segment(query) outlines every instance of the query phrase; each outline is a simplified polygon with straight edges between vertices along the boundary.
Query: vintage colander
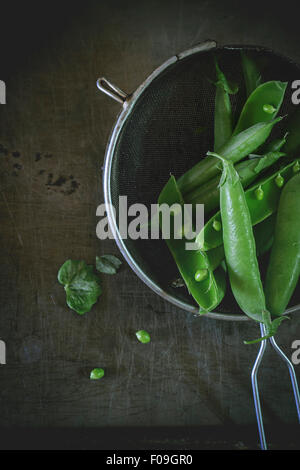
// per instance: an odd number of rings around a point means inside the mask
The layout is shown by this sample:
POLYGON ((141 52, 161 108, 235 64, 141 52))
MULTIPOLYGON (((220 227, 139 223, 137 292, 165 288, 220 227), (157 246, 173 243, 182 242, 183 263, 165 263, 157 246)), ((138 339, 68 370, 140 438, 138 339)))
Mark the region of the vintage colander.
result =
MULTIPOLYGON (((172 288, 172 281, 178 277, 178 271, 164 240, 134 240, 122 238, 118 228, 119 196, 126 196, 128 206, 137 203, 143 203, 150 209, 150 205, 157 203, 158 195, 172 172, 177 178, 197 162, 213 145, 213 128, 215 87, 210 80, 215 76, 213 56, 217 54, 222 69, 228 78, 242 85, 243 81, 240 57, 241 49, 248 51, 258 63, 265 81, 276 79, 290 83, 300 76, 300 67, 289 59, 266 48, 255 46, 217 46, 216 41, 208 40, 170 58, 154 71, 134 93, 128 94, 104 78, 98 78, 97 83, 98 88, 123 106, 113 128, 106 150, 103 178, 104 195, 110 228, 122 254, 136 274, 155 292, 166 300, 185 310, 195 313, 199 310, 185 288, 172 288)), ((225 320, 247 321, 248 317, 242 314, 228 288, 228 293, 218 308, 206 315, 209 317, 225 320)), ((261 448, 266 448, 257 385, 257 371, 267 342, 263 340, 252 374, 252 382, 256 411, 260 433, 261 448)), ((275 349, 286 362, 290 371, 299 416, 300 418, 299 394, 293 366, 280 349, 272 338, 271 343, 275 349)), ((238 114, 244 99, 242 92, 233 97, 232 112, 238 114)), ((286 313, 291 313, 300 309, 299 292, 296 292, 286 313)), ((290 113, 293 109, 292 99, 285 99, 281 109, 281 116, 290 113)), ((273 131, 274 137, 284 135, 284 123, 281 122, 273 131)), ((263 335, 263 324, 260 329, 263 335)))

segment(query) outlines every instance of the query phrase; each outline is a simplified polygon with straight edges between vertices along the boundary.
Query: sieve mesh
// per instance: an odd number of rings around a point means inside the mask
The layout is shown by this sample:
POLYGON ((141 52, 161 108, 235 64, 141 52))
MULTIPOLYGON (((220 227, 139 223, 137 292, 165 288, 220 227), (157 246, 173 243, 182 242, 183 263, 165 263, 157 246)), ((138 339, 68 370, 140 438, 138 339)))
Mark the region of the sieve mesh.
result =
MULTIPOLYGON (((172 172, 177 178, 206 155, 206 151, 213 149, 213 130, 215 86, 209 81, 215 78, 214 54, 218 57, 219 65, 229 79, 239 84, 240 92, 236 95, 231 97, 233 113, 238 116, 245 99, 239 47, 227 47, 196 53, 177 61, 166 69, 146 87, 133 106, 118 134, 111 165, 110 186, 111 200, 118 214, 119 195, 127 196, 129 205, 136 203, 144 203, 150 211, 150 205, 157 203, 158 195, 172 172)), ((194 301, 185 288, 172 288, 171 281, 179 277, 177 268, 163 240, 128 240, 123 242, 134 261, 149 279, 175 299, 183 301, 193 307, 194 301)), ((291 82, 299 77, 299 67, 291 61, 271 51, 250 46, 247 51, 256 61, 262 73, 263 81, 280 80, 289 82, 285 99, 279 115, 289 114, 294 108, 290 98, 291 82)), ((225 313, 241 313, 228 288, 226 297, 215 311, 225 313)), ((282 136, 284 132, 284 119, 272 132, 272 137, 282 136)), ((266 257, 261 262, 262 274, 266 263, 266 257)), ((300 301, 294 297, 291 302, 294 305, 300 301)))

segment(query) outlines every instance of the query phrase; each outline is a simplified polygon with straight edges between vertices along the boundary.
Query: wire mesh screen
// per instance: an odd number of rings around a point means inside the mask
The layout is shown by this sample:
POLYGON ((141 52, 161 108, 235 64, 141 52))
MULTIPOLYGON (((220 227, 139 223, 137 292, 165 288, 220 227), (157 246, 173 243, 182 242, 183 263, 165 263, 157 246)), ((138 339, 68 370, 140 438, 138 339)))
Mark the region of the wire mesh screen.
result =
MULTIPOLYGON (((211 51, 199 52, 177 61, 166 69, 146 87, 130 111, 117 139, 111 169, 111 198, 118 214, 119 196, 127 196, 128 206, 135 203, 144 203, 150 209, 150 205, 157 203, 158 195, 172 172, 177 178, 205 156, 208 150, 213 150, 213 136, 215 87, 212 82, 215 78, 214 54, 218 59, 219 64, 228 79, 237 83, 240 89, 238 94, 231 97, 233 113, 236 119, 246 98, 245 93, 239 48, 218 48, 211 51)), ((128 240, 124 242, 134 261, 148 278, 174 298, 195 306, 194 302, 186 288, 172 288, 172 281, 180 276, 164 240, 128 240)), ((262 73, 263 81, 274 80, 289 81, 286 96, 279 115, 289 114, 293 109, 291 99, 291 82, 300 77, 298 65, 285 58, 264 49, 251 48, 247 51, 256 61, 262 73)), ((227 293, 221 304, 215 311, 225 313, 241 313, 228 288, 227 293)), ((284 136, 284 119, 272 132, 272 137, 284 136)), ((262 273, 267 260, 262 259, 262 273)))

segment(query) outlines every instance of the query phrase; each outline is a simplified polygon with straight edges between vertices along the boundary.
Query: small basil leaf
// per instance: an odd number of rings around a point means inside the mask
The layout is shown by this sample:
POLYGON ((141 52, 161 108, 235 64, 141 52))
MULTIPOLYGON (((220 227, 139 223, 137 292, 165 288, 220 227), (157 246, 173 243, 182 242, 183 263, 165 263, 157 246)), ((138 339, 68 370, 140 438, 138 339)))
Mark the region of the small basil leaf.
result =
POLYGON ((58 275, 58 280, 62 285, 70 284, 77 273, 81 271, 85 264, 84 261, 74 260, 67 260, 61 267, 59 270, 58 275))
POLYGON ((58 281, 65 287, 67 305, 78 313, 81 314, 88 312, 97 301, 102 292, 99 278, 93 271, 93 266, 87 265, 84 261, 72 260, 68 260, 60 267, 58 274, 58 281))
POLYGON ((103 255, 99 257, 97 255, 96 258, 96 268, 98 272, 109 274, 116 274, 117 271, 120 267, 122 263, 116 256, 112 255, 103 255))

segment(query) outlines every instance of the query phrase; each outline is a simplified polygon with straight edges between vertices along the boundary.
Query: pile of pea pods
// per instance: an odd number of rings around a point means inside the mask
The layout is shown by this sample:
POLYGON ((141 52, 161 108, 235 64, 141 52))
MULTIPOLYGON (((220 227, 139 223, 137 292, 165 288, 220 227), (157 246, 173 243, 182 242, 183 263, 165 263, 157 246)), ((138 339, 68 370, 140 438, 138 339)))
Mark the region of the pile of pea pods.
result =
MULTIPOLYGON (((266 337, 274 336, 283 319, 288 318, 284 314, 299 281, 300 269, 300 162, 296 152, 300 149, 300 114, 284 117, 286 123, 285 134, 275 140, 270 138, 271 130, 284 118, 278 115, 286 93, 287 83, 275 80, 264 82, 256 64, 251 57, 242 52, 241 58, 246 94, 245 103, 235 124, 233 118, 231 96, 239 92, 238 86, 228 81, 215 57, 216 78, 215 83, 214 146, 197 164, 176 180, 172 174, 159 196, 158 204, 204 204, 206 223, 196 237, 197 250, 187 250, 184 232, 182 238, 171 236, 166 242, 186 287, 199 307, 199 314, 204 314, 215 309, 222 301, 229 285, 240 309, 250 318, 265 325, 266 337), (262 282, 258 257, 270 251, 265 279, 262 282)), ((258 338, 244 343, 254 343, 264 338, 258 338)))

